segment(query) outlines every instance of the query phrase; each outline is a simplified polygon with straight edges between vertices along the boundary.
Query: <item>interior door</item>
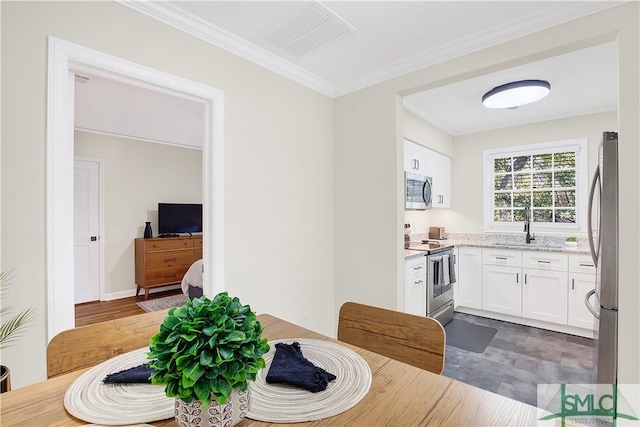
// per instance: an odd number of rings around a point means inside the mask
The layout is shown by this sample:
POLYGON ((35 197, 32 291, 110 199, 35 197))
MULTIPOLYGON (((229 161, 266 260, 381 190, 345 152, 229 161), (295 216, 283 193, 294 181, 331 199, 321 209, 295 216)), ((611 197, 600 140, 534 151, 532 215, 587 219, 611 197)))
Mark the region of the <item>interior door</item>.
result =
POLYGON ((74 292, 76 304, 86 302, 100 300, 100 258, 99 231, 99 163, 95 161, 75 160, 74 177, 74 292))

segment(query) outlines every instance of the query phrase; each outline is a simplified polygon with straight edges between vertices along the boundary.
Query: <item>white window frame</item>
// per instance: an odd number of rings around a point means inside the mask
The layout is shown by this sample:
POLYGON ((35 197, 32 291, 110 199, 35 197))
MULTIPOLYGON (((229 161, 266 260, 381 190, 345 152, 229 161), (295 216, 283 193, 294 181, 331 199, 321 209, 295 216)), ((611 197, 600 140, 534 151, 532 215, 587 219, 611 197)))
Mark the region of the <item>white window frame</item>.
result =
POLYGON ((483 169, 484 231, 491 232, 523 232, 523 221, 508 223, 494 221, 494 158, 511 156, 515 157, 519 156, 572 151, 576 151, 576 223, 572 224, 561 223, 532 223, 532 232, 559 233, 585 233, 587 229, 587 212, 589 180, 588 165, 588 151, 587 138, 574 139, 493 149, 483 150, 483 169))

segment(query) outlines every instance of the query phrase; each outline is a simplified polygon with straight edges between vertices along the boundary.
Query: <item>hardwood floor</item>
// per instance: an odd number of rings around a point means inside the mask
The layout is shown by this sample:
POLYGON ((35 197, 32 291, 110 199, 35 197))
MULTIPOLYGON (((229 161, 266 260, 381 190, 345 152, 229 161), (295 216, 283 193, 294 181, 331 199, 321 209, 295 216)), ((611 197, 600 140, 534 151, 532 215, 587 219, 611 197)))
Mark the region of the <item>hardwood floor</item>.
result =
MULTIPOLYGON (((135 303, 144 300, 144 295, 108 301, 99 301, 80 304, 75 306, 75 316, 76 326, 82 326, 144 313, 145 311, 135 303)), ((161 298, 182 293, 181 289, 177 289, 149 294, 149 299, 161 298)))

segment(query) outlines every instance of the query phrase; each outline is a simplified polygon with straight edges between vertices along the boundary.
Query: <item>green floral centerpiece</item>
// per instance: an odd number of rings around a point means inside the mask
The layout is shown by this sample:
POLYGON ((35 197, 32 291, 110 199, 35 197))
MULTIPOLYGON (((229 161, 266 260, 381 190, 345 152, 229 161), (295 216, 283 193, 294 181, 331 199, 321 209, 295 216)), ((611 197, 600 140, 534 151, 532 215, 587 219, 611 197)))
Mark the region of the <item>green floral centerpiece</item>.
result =
MULTIPOLYGON (((248 408, 247 382, 255 380, 258 371, 266 366, 262 356, 270 349, 267 340, 261 338, 262 327, 255 314, 248 305, 242 305, 237 297, 232 298, 224 291, 211 300, 205 296, 187 301, 185 305, 170 309, 157 334, 150 339, 149 365, 154 371, 151 376, 152 384, 164 384, 166 396, 176 397, 176 420, 182 425, 183 420, 178 420, 178 412, 189 418, 211 418, 200 415, 199 407, 208 408, 211 402, 224 406, 212 412, 222 415, 229 407, 233 391, 239 392, 238 411, 242 417, 248 408), (195 408, 184 405, 196 404, 195 408)), ((198 424, 193 421, 185 425, 217 425, 213 424, 198 424)))

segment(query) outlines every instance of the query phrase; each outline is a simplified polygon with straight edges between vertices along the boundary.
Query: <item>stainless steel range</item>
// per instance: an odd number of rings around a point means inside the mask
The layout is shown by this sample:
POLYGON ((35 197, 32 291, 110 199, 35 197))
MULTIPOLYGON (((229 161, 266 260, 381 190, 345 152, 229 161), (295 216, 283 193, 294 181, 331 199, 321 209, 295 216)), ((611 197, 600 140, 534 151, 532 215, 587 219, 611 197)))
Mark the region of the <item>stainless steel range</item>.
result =
POLYGON ((453 291, 453 285, 456 281, 454 265, 456 261, 455 258, 452 245, 443 245, 439 243, 410 243, 408 250, 426 251, 427 263, 426 286, 426 316, 434 318, 444 325, 448 323, 453 317, 454 312, 453 291))

